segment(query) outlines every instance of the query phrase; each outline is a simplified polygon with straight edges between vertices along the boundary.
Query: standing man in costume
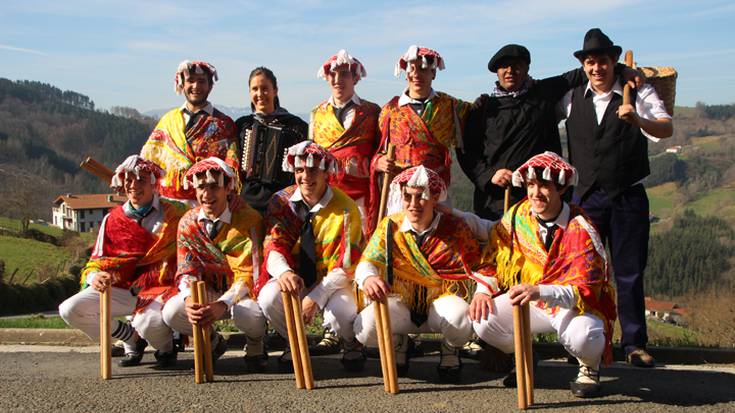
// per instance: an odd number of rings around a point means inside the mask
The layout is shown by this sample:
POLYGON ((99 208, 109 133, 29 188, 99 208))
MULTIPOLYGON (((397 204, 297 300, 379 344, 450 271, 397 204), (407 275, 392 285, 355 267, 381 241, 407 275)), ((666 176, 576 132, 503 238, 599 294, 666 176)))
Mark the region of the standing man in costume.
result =
POLYGON ((378 124, 380 109, 378 105, 360 98, 355 92, 355 87, 359 80, 367 75, 363 64, 343 49, 325 61, 316 74, 327 81, 332 95, 312 110, 310 123, 309 138, 332 153, 341 165, 340 172, 330 182, 332 186, 340 189, 352 198, 357 204, 365 224, 366 205, 370 190, 370 159, 376 152, 380 139, 378 124))
POLYGON ((258 67, 249 74, 249 86, 250 106, 253 113, 237 119, 236 124, 239 150, 240 172, 242 183, 241 197, 252 207, 264 215, 270 197, 278 191, 294 184, 293 175, 282 171, 283 155, 286 149, 306 139, 309 125, 297 116, 290 113, 280 105, 278 94, 279 89, 276 77, 270 69, 263 67, 258 67), (245 152, 249 150, 253 154, 254 173, 245 170, 249 167, 243 163, 244 158, 250 158, 245 152), (251 143, 250 138, 256 139, 251 143))
MULTIPOLYGON (((527 197, 508 211, 494 228, 483 258, 490 270, 486 273, 495 276, 495 282, 479 285, 469 308, 475 331, 481 339, 507 354, 514 352, 513 305, 530 302, 530 318, 531 334, 557 332, 560 341, 567 351, 579 360, 579 375, 570 385, 572 393, 578 397, 593 397, 599 393, 599 365, 604 353, 606 363, 612 360, 611 339, 615 317, 614 292, 610 284, 604 246, 591 221, 578 206, 568 204, 561 199, 564 192, 578 181, 574 168, 553 152, 546 152, 530 159, 511 175, 514 186, 526 185, 527 197)), ((515 374, 513 371, 503 382, 509 386, 514 385, 515 374)))
POLYGON ((59 307, 60 316, 70 325, 81 330, 96 342, 99 338, 100 292, 111 286, 112 318, 133 314, 132 322, 128 324, 113 319, 112 336, 123 341, 126 355, 119 363, 122 367, 140 364, 147 341, 156 349, 155 355, 158 367, 168 367, 175 364, 177 356, 172 339, 172 331, 163 321, 161 313, 164 303, 176 293, 174 278, 176 270, 176 230, 179 220, 186 210, 184 205, 161 199, 158 194, 158 185, 165 172, 157 165, 136 155, 132 155, 116 168, 110 187, 120 192, 124 192, 128 199, 123 205, 115 207, 103 219, 91 258, 82 271, 82 291, 64 301, 59 307))
POLYGON ((423 165, 439 174, 448 187, 450 183, 451 156, 449 151, 462 142, 463 125, 470 105, 445 93, 434 91, 432 83, 437 71, 445 68, 443 58, 434 50, 413 45, 401 57, 395 66, 395 75, 399 76, 402 70, 406 72, 407 87, 401 96, 396 96, 381 109, 379 124, 382 136, 379 151, 373 158, 371 165, 371 192, 369 211, 371 230, 377 224, 379 204, 379 186, 378 173, 390 172, 394 175, 404 169, 414 166, 423 165), (386 155, 388 142, 396 146, 395 161, 389 161, 386 155))
POLYGON ((238 170, 237 148, 234 122, 226 115, 219 111, 207 100, 215 82, 218 78, 216 68, 207 62, 186 60, 180 64, 175 75, 175 90, 177 94, 184 94, 186 101, 181 107, 171 110, 162 117, 141 150, 141 156, 158 164, 166 170, 166 174, 161 183, 161 197, 184 201, 194 206, 195 196, 193 188, 186 189, 183 185, 186 172, 195 163, 212 155, 224 160, 233 169, 238 170))
MULTIPOLYGON (((342 362, 347 370, 361 370, 364 365, 365 357, 362 346, 355 338, 353 324, 357 309, 352 287, 352 275, 359 256, 362 234, 360 216, 355 202, 342 191, 329 185, 328 178, 337 174, 339 165, 333 155, 317 144, 307 140, 288 149, 284 160, 283 169, 294 173, 296 184, 277 193, 272 197, 265 217, 267 234, 264 246, 266 269, 273 278, 263 287, 258 300, 264 313, 272 325, 281 336, 288 337, 281 291, 301 294, 304 322, 308 324, 319 310, 324 310, 324 326, 332 328, 343 341, 343 353, 342 362)), ((279 361, 281 369, 288 369, 292 366, 290 353, 287 349, 279 361)))
MULTIPOLYGON (((476 280, 485 281, 470 272, 478 267, 480 256, 479 246, 471 231, 460 218, 438 212, 434 207, 448 196, 444 180, 435 172, 423 166, 417 166, 406 170, 394 178, 391 184, 388 204, 401 206, 402 212, 384 218, 377 227, 364 251, 356 271, 355 280, 366 296, 375 301, 387 296, 399 374, 405 374, 409 366, 408 353, 409 343, 407 334, 433 332, 444 334, 438 371, 441 382, 460 382, 462 366, 458 350, 469 340, 472 333, 471 322, 467 316, 468 302, 476 280), (387 282, 385 278, 389 267, 393 273, 392 283, 387 282), (386 257, 392 255, 392 262, 386 262, 386 257)), ((377 337, 373 304, 360 312, 355 321, 355 330, 359 341, 367 345, 375 345, 377 337)))
POLYGON ((235 324, 246 336, 246 365, 249 371, 263 372, 267 364, 267 354, 264 349, 265 319, 255 299, 259 288, 267 279, 259 276, 260 257, 259 246, 263 236, 263 223, 260 214, 238 198, 236 190, 238 186, 236 171, 219 158, 211 157, 198 162, 189 169, 185 177, 184 189, 194 188, 199 205, 186 213, 179 223, 178 232, 178 259, 177 282, 179 292, 165 306, 163 312, 165 322, 175 330, 188 336, 192 336, 192 322, 211 327, 213 359, 219 358, 226 350, 226 342, 212 327, 214 321, 231 315, 235 324), (194 304, 191 299, 191 286, 196 281, 206 281, 206 305, 194 304))
POLYGON ((645 349, 648 341, 645 314, 643 274, 647 261, 649 230, 649 203, 642 181, 649 173, 647 140, 657 141, 673 134, 671 118, 655 91, 649 84, 631 91, 631 104, 623 104, 623 85, 612 70, 622 51, 601 30, 594 28, 586 33, 582 49, 573 54, 581 63, 589 81, 567 93, 562 103, 567 119, 566 123, 570 160, 580 173, 579 183, 575 188, 573 199, 590 216, 610 250, 617 290, 618 310, 622 332, 621 345, 624 349, 628 363, 642 367, 652 367, 656 362, 645 349))

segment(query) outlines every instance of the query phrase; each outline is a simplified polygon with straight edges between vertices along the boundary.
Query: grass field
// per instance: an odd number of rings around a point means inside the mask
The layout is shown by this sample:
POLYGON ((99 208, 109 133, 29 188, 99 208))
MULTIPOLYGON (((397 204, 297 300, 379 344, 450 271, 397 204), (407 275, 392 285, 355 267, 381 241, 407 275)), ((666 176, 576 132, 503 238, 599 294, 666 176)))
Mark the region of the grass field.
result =
MULTIPOLYGON (((62 229, 50 225, 30 224, 30 229, 35 229, 47 234, 51 235, 55 237, 61 237, 63 233, 62 229)), ((21 225, 20 221, 16 219, 12 219, 5 217, 0 217, 0 227, 8 229, 13 231, 20 232, 21 230, 21 225)))
MULTIPOLYGON (((0 236, 0 259, 5 260, 5 277, 6 281, 10 279, 11 274, 18 269, 13 281, 15 283, 19 283, 26 279, 29 272, 37 272, 40 270, 47 269, 52 272, 69 260, 70 256, 66 249, 46 243, 29 239, 20 238, 5 236, 0 236)), ((29 282, 40 281, 35 274, 29 278, 29 282)), ((52 274, 46 274, 47 277, 52 274)))
POLYGON ((66 329, 71 328, 58 316, 45 316, 40 314, 29 317, 21 318, 4 318, 0 319, 0 328, 39 328, 62 329, 66 329))

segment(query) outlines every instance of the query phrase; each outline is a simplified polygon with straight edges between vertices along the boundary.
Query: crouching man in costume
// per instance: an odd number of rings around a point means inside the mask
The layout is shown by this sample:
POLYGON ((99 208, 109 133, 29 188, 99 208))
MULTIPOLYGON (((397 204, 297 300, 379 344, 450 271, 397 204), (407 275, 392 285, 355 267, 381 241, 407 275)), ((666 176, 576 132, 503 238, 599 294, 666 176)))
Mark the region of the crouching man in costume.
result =
MULTIPOLYGON (((281 291, 298 293, 302 298, 304 324, 310 323, 318 310, 324 310, 324 326, 332 329, 343 341, 343 366, 349 370, 361 370, 364 365, 365 357, 362 346, 355 338, 353 324, 357 311, 352 285, 352 273, 360 255, 361 235, 361 221, 356 203, 342 191, 327 184, 329 176, 338 172, 338 164, 333 155, 317 144, 307 140, 289 148, 284 159, 283 169, 294 173, 296 184, 276 193, 271 200, 265 216, 267 236, 264 245, 266 269, 273 278, 263 287, 258 299, 264 313, 277 332, 284 337, 288 337, 281 291)), ((279 361, 279 367, 284 370, 292 368, 291 353, 287 350, 279 361)))
MULTIPOLYGON (((259 277, 259 247, 263 234, 262 216, 237 196, 237 177, 234 170, 219 158, 211 157, 197 163, 188 170, 185 179, 185 186, 194 188, 199 206, 186 213, 179 223, 177 242, 178 246, 178 259, 177 282, 179 293, 168 302, 163 311, 165 322, 178 332, 192 336, 192 322, 210 327, 214 321, 231 315, 235 324, 246 336, 246 365, 249 371, 259 372, 265 369, 268 355, 264 352, 265 319, 255 299, 259 287, 258 280, 265 281, 265 277, 259 277), (191 301, 191 288, 194 282, 202 280, 206 283, 206 305, 198 305, 191 301)), ((226 341, 211 327, 213 360, 219 358, 226 350, 226 341)))
MULTIPOLYGON (((478 277, 471 271, 477 267, 480 257, 479 246, 472 233, 462 219, 436 211, 435 206, 447 198, 446 187, 442 178, 435 172, 420 165, 406 170, 393 179, 388 202, 390 210, 401 204, 403 211, 382 219, 365 249, 357 269, 355 279, 359 286, 372 301, 378 300, 387 295, 396 352, 396 361, 399 374, 405 374, 408 368, 407 350, 409 346, 407 333, 439 332, 444 335, 438 369, 440 380, 448 382, 460 382, 462 366, 458 350, 470 339, 473 330, 467 314, 469 297, 478 277), (391 266, 394 278, 390 286, 383 277, 391 266), (392 262, 386 262, 386 256, 392 256, 392 262)), ((373 304, 360 313, 355 322, 357 337, 363 344, 374 345, 377 341, 373 304)))
POLYGON ((99 293, 111 284, 111 317, 117 317, 133 314, 132 322, 128 324, 112 319, 112 336, 123 341, 126 355, 118 362, 122 367, 140 364, 147 341, 156 349, 157 367, 167 367, 175 364, 177 355, 173 345, 171 329, 164 323, 161 312, 165 302, 176 293, 174 278, 176 270, 176 230, 178 222, 186 210, 184 205, 160 199, 157 190, 157 185, 165 172, 155 164, 136 155, 132 155, 116 168, 111 184, 112 188, 127 195, 128 201, 114 208, 103 219, 92 255, 82 272, 82 291, 63 302, 59 307, 60 316, 70 325, 81 330, 96 342, 99 338, 99 293))
MULTIPOLYGON (((592 223, 580 208, 562 201, 561 196, 567 188, 577 183, 577 171, 554 152, 546 152, 531 158, 513 173, 513 184, 517 186, 526 185, 527 197, 510 209, 493 229, 483 260, 493 269, 500 289, 496 290, 479 285, 470 308, 470 316, 474 322, 474 329, 480 338, 507 354, 514 352, 512 304, 531 302, 530 321, 532 334, 555 332, 564 348, 579 360, 579 375, 570 385, 573 395, 580 397, 593 397, 600 392, 599 369, 601 358, 611 362, 611 339, 613 323, 616 317, 614 293, 610 284, 604 247, 592 223)), ((512 373, 503 383, 511 386, 516 373, 512 373)))
POLYGON ((195 205, 195 196, 193 187, 184 187, 184 178, 187 171, 193 164, 205 158, 214 156, 224 160, 233 169, 238 170, 236 131, 233 120, 218 110, 208 101, 208 97, 218 76, 215 67, 206 62, 185 60, 179 64, 175 76, 175 93, 185 95, 186 101, 183 105, 168 112, 161 118, 141 150, 141 156, 155 162, 166 169, 166 174, 161 183, 161 197, 189 202, 191 206, 195 205))

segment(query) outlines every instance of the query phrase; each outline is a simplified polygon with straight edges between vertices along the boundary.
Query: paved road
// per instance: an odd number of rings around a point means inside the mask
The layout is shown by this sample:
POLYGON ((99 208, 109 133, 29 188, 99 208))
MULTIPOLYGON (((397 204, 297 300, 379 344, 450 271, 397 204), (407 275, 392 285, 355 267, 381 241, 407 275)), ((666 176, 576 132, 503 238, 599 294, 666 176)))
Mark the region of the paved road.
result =
MULTIPOLYGON (((317 388, 311 391, 296 390, 291 374, 243 374, 242 352, 230 350, 216 365, 215 383, 195 385, 193 381, 191 352, 182 353, 176 370, 159 371, 152 369, 153 354, 147 353, 142 366, 124 369, 114 366, 112 381, 98 380, 98 354, 95 347, 7 346, 0 347, 0 411, 118 411, 122 412, 235 411, 321 411, 360 412, 365 411, 420 412, 447 411, 515 411, 515 389, 502 388, 501 375, 482 372, 474 361, 465 362, 464 381, 459 385, 436 384, 436 356, 412 360, 409 377, 399 379, 401 394, 393 395, 384 394, 378 360, 370 359, 363 374, 348 374, 342 370, 338 356, 314 357, 313 364, 317 388)), ((603 371, 604 397, 592 400, 575 399, 569 392, 568 383, 576 368, 559 361, 544 361, 537 371, 536 409, 554 411, 615 412, 641 411, 669 413, 679 411, 715 412, 735 411, 735 366, 670 366, 649 370, 635 369, 618 363, 603 371)), ((276 371, 275 354, 272 353, 270 369, 276 371)))

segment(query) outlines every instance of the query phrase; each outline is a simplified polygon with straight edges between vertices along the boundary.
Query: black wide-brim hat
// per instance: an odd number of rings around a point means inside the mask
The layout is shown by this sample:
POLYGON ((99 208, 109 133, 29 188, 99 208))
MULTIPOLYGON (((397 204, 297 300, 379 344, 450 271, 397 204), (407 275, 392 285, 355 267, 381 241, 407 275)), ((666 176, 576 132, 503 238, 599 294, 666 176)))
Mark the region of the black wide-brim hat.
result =
POLYGON ((488 69, 493 73, 497 72, 498 66, 501 60, 507 58, 512 58, 524 60, 529 66, 531 61, 530 57, 530 53, 527 48, 521 45, 513 44, 509 44, 504 46, 495 53, 488 63, 488 69))
POLYGON ((598 28, 591 28, 585 35, 582 49, 575 52, 573 54, 575 58, 580 59, 589 54, 594 54, 605 53, 612 50, 616 55, 620 56, 622 52, 622 48, 618 45, 614 45, 607 35, 606 35, 598 28))

